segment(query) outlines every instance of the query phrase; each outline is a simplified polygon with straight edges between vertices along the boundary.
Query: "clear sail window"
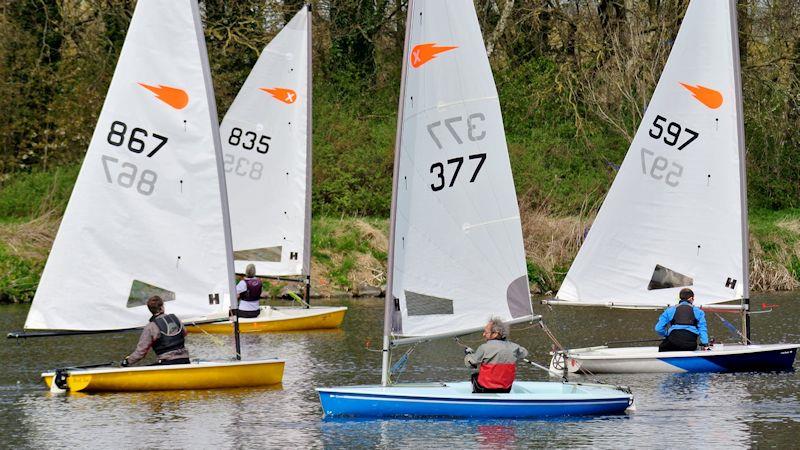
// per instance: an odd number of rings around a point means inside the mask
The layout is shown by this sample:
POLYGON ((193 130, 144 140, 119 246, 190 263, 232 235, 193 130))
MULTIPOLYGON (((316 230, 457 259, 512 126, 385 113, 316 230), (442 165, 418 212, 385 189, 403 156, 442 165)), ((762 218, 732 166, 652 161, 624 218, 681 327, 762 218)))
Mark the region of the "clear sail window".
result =
POLYGON ((409 291, 405 291, 405 298, 409 316, 437 315, 446 314, 450 315, 453 314, 453 301, 451 300, 409 291))
POLYGON ((647 288, 649 290, 663 289, 689 286, 693 285, 693 279, 690 277, 660 265, 656 265, 652 276, 647 288))

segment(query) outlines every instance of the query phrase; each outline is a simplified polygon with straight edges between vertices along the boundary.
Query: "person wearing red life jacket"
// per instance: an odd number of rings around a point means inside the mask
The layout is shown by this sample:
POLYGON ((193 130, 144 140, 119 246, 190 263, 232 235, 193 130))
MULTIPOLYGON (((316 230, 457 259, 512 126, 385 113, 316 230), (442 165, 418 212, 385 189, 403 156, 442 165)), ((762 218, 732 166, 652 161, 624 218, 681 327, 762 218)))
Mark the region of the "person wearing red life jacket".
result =
POLYGON ((507 340, 509 335, 509 326, 499 318, 494 317, 489 320, 483 332, 483 336, 486 342, 473 351, 470 347, 465 349, 465 366, 473 368, 478 368, 478 372, 472 374, 473 393, 509 393, 515 378, 517 361, 528 356, 528 352, 525 348, 507 340))
POLYGON ((241 318, 253 318, 258 317, 261 311, 260 302, 260 298, 263 288, 262 282, 259 278, 255 276, 256 270, 254 264, 247 264, 245 271, 245 277, 237 283, 236 290, 239 299, 238 306, 238 310, 232 310, 232 314, 236 314, 241 318))

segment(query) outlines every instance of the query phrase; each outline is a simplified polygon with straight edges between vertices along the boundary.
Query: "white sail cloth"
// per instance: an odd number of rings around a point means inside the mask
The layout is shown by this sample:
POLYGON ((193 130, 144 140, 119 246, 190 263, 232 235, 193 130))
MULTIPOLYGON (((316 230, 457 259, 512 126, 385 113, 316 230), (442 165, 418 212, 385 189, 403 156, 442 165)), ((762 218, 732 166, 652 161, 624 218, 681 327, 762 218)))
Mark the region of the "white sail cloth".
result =
POLYGON ((254 263, 258 275, 300 275, 309 272, 303 263, 309 259, 306 235, 308 229, 307 196, 311 195, 307 170, 311 163, 307 121, 310 108, 308 77, 310 15, 304 6, 265 48, 222 121, 221 132, 230 207, 236 271, 242 274, 247 264, 254 263))
POLYGON ((745 211, 743 168, 739 148, 744 137, 740 131, 742 116, 735 77, 739 71, 734 13, 728 0, 694 0, 690 4, 667 62, 635 137, 593 225, 557 295, 557 299, 602 305, 659 307, 675 303, 680 289, 686 286, 694 290, 697 305, 740 299, 747 290, 746 282, 745 211))
POLYGON ((392 323, 394 335, 424 336, 482 327, 491 314, 507 320, 532 315, 519 213, 507 149, 498 97, 472 0, 416 0, 412 5, 403 98, 399 172, 396 182, 397 195, 392 288, 392 294, 399 302, 392 323))
POLYGON ((217 117, 199 14, 192 0, 139 0, 97 124, 24 327, 31 329, 110 330, 144 326, 150 314, 145 305, 148 295, 159 294, 167 301, 167 310, 182 317, 209 315, 224 310, 231 280, 224 235, 221 189, 214 139, 217 117))

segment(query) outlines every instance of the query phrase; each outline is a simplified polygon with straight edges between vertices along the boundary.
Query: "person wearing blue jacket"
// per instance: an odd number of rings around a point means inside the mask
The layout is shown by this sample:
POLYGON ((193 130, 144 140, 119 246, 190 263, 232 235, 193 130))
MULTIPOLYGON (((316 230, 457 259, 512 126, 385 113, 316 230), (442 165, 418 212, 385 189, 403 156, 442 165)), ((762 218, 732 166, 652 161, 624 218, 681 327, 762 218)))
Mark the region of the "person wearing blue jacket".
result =
POLYGON ((707 330, 707 324, 704 313, 699 307, 693 306, 694 294, 691 289, 685 288, 679 292, 679 305, 668 307, 661 315, 655 327, 655 331, 664 338, 659 347, 659 352, 680 351, 693 351, 697 349, 697 341, 699 336, 701 348, 705 350, 709 348, 709 340, 707 330))

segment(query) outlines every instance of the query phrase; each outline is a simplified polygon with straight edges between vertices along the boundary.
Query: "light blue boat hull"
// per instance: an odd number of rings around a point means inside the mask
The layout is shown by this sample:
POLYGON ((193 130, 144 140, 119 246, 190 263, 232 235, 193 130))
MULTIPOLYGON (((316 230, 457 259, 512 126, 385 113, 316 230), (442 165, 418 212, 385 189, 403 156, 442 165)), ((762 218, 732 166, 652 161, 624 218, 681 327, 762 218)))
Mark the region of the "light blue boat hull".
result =
POLYGON ((362 417, 366 418, 399 417, 495 418, 527 419, 566 416, 622 414, 633 402, 632 394, 610 386, 586 384, 549 382, 516 382, 510 394, 473 394, 470 382, 435 384, 404 384, 385 387, 379 386, 363 386, 324 388, 317 388, 325 417, 362 417))

